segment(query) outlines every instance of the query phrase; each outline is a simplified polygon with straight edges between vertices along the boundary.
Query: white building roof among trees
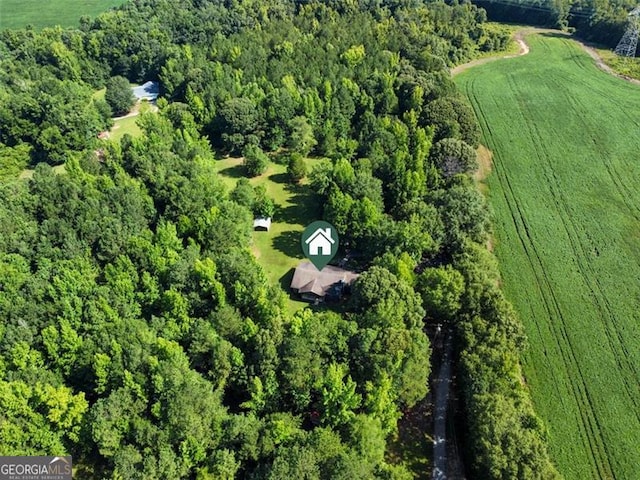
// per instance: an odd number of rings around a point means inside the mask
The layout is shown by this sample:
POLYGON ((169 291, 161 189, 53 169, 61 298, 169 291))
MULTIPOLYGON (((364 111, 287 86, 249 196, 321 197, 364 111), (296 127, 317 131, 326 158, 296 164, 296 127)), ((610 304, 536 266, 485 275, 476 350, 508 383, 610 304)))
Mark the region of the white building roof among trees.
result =
POLYGON ((271 222, 271 217, 259 217, 254 219, 253 226, 254 230, 264 230, 268 231, 270 230, 271 222))
POLYGON ((159 95, 160 91, 159 83, 157 82, 149 81, 137 87, 132 87, 133 93, 137 100, 142 100, 155 101, 159 95))

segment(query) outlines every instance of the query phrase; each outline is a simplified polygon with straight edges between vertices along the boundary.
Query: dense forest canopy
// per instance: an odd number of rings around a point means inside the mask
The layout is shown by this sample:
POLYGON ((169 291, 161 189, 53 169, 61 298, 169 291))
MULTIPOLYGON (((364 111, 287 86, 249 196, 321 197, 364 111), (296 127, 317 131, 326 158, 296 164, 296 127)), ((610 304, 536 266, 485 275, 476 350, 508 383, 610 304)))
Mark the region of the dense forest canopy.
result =
POLYGON ((489 229, 487 209, 471 178, 479 136, 477 120, 450 80, 448 66, 506 44, 506 33, 485 27, 486 12, 468 3, 451 5, 413 1, 343 2, 137 0, 93 19, 83 18, 78 29, 17 30, 0 32, 0 156, 5 171, 37 164, 31 181, 5 179, 0 186, 0 440, 4 454, 72 454, 82 478, 412 479, 408 467, 386 455, 400 416, 427 395, 430 347, 425 324, 449 324, 459 338, 459 370, 464 379, 465 443, 470 470, 480 478, 554 478, 556 474, 546 454, 545 432, 520 381, 519 353, 525 342, 519 323, 497 287, 497 271, 484 245, 489 229), (282 288, 271 284, 250 250, 252 210, 270 207, 264 192, 242 181, 231 192, 217 176, 215 153, 245 154, 247 175, 258 174, 274 151, 287 151, 293 173, 297 157, 312 155, 331 159, 308 175, 323 204, 323 217, 334 224, 358 258, 362 273, 343 312, 307 309, 288 314, 282 288), (93 93, 121 76, 133 81, 159 80, 162 91, 158 113, 140 115, 141 137, 99 143, 95 135, 111 125, 111 107, 93 93), (67 174, 55 175, 50 166, 65 162, 67 174))

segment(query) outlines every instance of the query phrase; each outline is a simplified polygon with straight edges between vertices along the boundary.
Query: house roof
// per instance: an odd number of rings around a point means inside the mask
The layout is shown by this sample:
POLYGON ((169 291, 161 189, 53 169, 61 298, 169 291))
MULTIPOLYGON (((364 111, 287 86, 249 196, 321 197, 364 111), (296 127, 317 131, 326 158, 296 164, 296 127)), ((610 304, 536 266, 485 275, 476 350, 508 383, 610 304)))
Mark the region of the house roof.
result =
POLYGON ((329 265, 325 266, 320 272, 311 262, 302 262, 295 270, 291 284, 291 288, 298 291, 299 294, 308 293, 312 293, 320 297, 324 297, 331 286, 341 281, 347 284, 351 284, 359 275, 353 272, 329 265))
POLYGON ((156 100, 160 92, 159 84, 160 83, 156 82, 149 81, 137 87, 132 87, 133 95, 139 100, 145 99, 150 100, 156 100))
POLYGON ((269 230, 271 225, 271 217, 259 217, 254 219, 253 225, 254 229, 257 228, 263 228, 267 230, 269 230))
POLYGON ((320 237, 320 239, 324 238, 332 244, 336 243, 335 242, 331 235, 331 228, 321 229, 323 228, 318 228, 304 243, 309 244, 314 241, 320 237))

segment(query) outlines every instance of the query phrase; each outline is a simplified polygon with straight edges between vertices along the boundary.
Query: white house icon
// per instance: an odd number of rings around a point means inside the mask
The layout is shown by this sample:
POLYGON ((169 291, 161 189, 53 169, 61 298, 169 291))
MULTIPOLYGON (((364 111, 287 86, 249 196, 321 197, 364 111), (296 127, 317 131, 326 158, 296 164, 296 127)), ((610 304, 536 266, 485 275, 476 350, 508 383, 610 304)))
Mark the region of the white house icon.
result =
POLYGON ((331 255, 331 247, 335 242, 331 235, 331 228, 319 228, 304 242, 309 245, 309 256, 315 256, 320 255, 327 256, 331 255))

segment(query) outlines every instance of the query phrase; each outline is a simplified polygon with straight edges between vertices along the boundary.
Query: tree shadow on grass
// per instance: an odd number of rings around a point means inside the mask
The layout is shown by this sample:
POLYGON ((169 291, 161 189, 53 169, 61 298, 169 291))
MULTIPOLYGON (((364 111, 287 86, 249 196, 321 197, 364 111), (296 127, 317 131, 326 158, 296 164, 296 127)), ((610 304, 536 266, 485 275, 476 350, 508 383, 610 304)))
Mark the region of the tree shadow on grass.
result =
POLYGON ((282 290, 288 294, 290 298, 294 298, 297 299, 290 290, 291 282, 293 278, 294 272, 294 268, 290 268, 279 280, 279 283, 282 290))
POLYGON ((228 167, 219 171, 219 174, 228 177, 237 179, 241 178, 246 177, 246 170, 242 164, 228 167))
POLYGON ((303 258, 301 246, 300 244, 301 232, 297 231, 286 231, 273 238, 272 243, 274 248, 291 258, 303 258))
POLYGON ((564 32, 549 31, 545 32, 542 32, 538 34, 543 37, 554 38, 558 38, 565 39, 572 38, 571 34, 564 32))
POLYGON ((280 184, 285 184, 289 183, 289 175, 285 173, 277 173, 269 176, 269 180, 270 180, 275 183, 280 184))
POLYGON ((278 218, 290 224, 297 224, 305 226, 316 220, 321 219, 322 215, 321 197, 313 192, 308 185, 290 185, 285 188, 292 194, 289 200, 291 204, 283 208, 280 208, 278 212, 278 218))

